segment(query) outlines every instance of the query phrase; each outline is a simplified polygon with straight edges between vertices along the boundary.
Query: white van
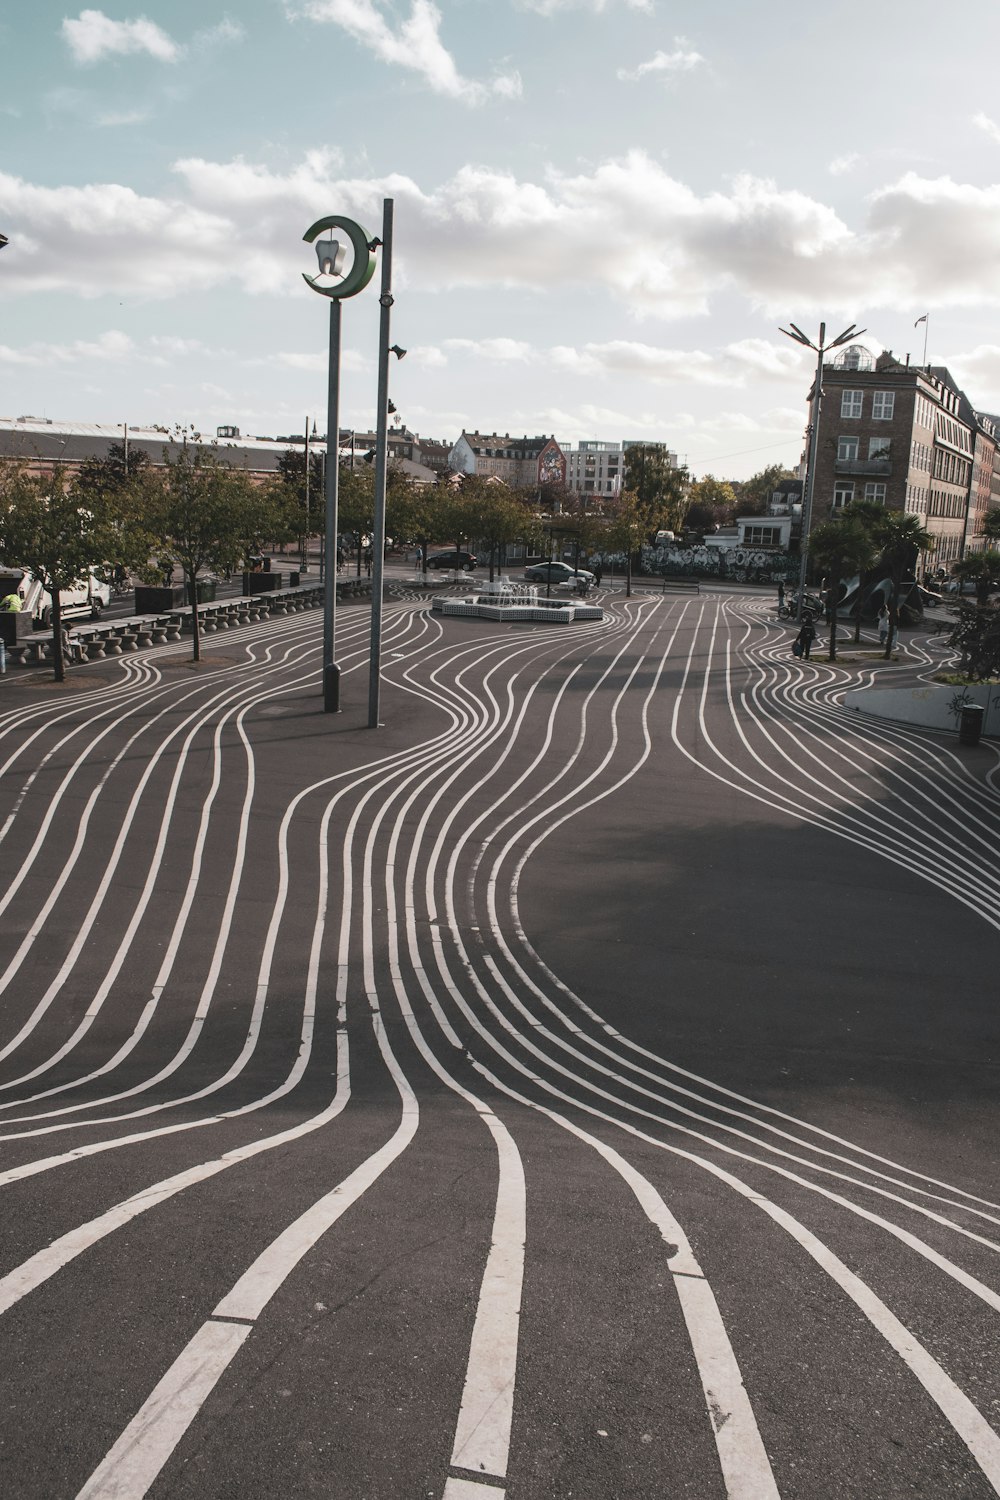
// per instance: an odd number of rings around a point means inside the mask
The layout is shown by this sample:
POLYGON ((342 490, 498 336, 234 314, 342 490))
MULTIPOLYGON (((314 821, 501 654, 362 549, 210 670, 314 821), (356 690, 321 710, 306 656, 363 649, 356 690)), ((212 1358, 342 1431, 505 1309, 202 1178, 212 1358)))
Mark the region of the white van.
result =
MULTIPOLYGON (((52 627, 52 598, 29 570, 9 567, 0 573, 0 588, 4 594, 15 591, 21 596, 22 611, 31 615, 35 628, 43 629, 52 627)), ((86 578, 72 588, 60 591, 61 612, 64 619, 86 616, 93 619, 99 619, 104 608, 110 603, 111 595, 110 587, 91 567, 86 578)))

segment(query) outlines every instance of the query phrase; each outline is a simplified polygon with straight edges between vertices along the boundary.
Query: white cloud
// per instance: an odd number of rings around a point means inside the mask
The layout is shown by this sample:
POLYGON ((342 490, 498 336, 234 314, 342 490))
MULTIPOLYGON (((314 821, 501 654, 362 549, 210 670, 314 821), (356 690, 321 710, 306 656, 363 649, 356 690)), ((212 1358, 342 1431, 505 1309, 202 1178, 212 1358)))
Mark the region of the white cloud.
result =
POLYGON ((225 45, 243 40, 247 33, 241 23, 232 21, 228 16, 213 26, 197 31, 192 39, 193 50, 200 51, 219 45, 225 45))
POLYGON ((526 342, 504 337, 494 337, 480 340, 473 340, 465 338, 453 338, 445 340, 445 347, 456 352, 470 353, 490 361, 503 362, 528 362, 536 358, 536 351, 526 342))
POLYGON ((699 349, 675 349, 627 340, 586 343, 579 347, 560 345, 544 347, 505 337, 479 339, 451 338, 444 340, 443 350, 430 346, 412 352, 427 366, 451 364, 450 355, 495 365, 518 363, 550 368, 566 379, 635 377, 658 385, 758 387, 765 381, 790 384, 797 389, 808 376, 807 363, 793 344, 787 349, 763 339, 745 339, 710 352, 699 349))
POLYGON ((143 16, 135 20, 114 21, 99 10, 82 10, 77 19, 65 18, 62 23, 62 34, 78 64, 89 64, 111 55, 145 53, 161 61, 174 62, 179 59, 182 49, 157 25, 143 16))
MULTIPOLYGON (((613 6, 616 0, 516 0, 520 7, 546 16, 573 9, 586 9, 600 14, 613 6)), ((625 8, 651 14, 653 10, 652 0, 624 0, 625 8)))
POLYGON ((44 366, 74 364, 83 361, 91 362, 95 360, 119 362, 130 360, 136 355, 136 346, 129 336, 119 330, 110 330, 92 341, 79 340, 65 343, 51 343, 36 341, 20 349, 0 345, 0 363, 30 366, 44 366))
POLYGON ((438 291, 460 288, 517 288, 613 298, 632 320, 704 314, 719 296, 736 296, 777 319, 871 315, 866 309, 895 309, 915 315, 929 306, 996 306, 1000 296, 995 270, 1000 236, 1000 189, 908 174, 870 196, 860 224, 851 226, 817 197, 742 175, 716 192, 698 193, 639 150, 570 175, 551 169, 532 181, 479 165, 463 166, 443 183, 422 185, 408 176, 350 177, 332 151, 315 151, 283 173, 241 160, 217 162, 192 157, 175 163, 176 192, 157 198, 114 183, 48 188, 0 172, 0 212, 10 239, 0 293, 68 291, 85 296, 139 294, 165 297, 226 284, 253 294, 306 295, 299 273, 310 266, 299 234, 333 202, 373 232, 379 227, 383 197, 395 199, 396 287, 438 291))
POLYGON ((854 171, 861 159, 859 153, 847 153, 832 160, 828 165, 828 172, 834 176, 846 175, 854 171))
POLYGON ((522 90, 517 73, 501 75, 488 85, 463 77, 440 37, 441 12, 431 0, 413 0, 409 17, 395 31, 374 0, 306 0, 300 13, 313 21, 338 25, 356 40, 371 50, 381 61, 420 73, 434 91, 471 104, 481 104, 493 93, 505 98, 518 97, 522 90))
POLYGON ((648 60, 639 64, 634 71, 619 67, 617 74, 619 79, 625 81, 637 81, 648 74, 661 74, 672 75, 678 73, 691 71, 705 60, 698 52, 691 50, 683 38, 675 38, 675 50, 670 53, 659 50, 648 60))
POLYGON ((1000 126, 982 111, 972 117, 972 122, 995 142, 1000 143, 1000 126))
POLYGON ((447 357, 441 349, 433 345, 413 346, 408 351, 408 360, 427 368, 444 368, 448 363, 447 357))
POLYGON ((96 122, 98 126, 115 128, 140 123, 149 118, 149 111, 136 109, 117 112, 112 111, 98 115, 96 122))

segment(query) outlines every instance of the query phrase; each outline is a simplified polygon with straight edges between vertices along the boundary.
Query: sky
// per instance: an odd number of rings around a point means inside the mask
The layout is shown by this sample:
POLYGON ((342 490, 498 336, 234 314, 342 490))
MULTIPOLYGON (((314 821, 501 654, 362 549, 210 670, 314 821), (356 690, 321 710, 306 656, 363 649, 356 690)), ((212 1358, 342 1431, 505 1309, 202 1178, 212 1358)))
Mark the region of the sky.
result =
MULTIPOLYGON (((318 268, 303 234, 319 216, 341 214, 380 234, 384 198, 394 202, 392 339, 408 351, 390 370, 390 395, 409 429, 451 443, 465 429, 554 435, 563 443, 634 438, 667 442, 698 476, 744 477, 771 463, 798 464, 814 357, 779 333, 793 320, 813 338, 857 323, 868 348, 924 359, 949 365, 978 410, 1000 412, 1000 102, 991 86, 1000 39, 998 0, 963 0, 950 12, 934 0, 762 0, 244 0, 152 0, 78 9, 36 0, 0 18, 0 230, 11 242, 0 254, 0 416, 240 429, 269 437, 302 431, 307 416, 325 430, 328 306, 301 279, 318 268)), ((380 277, 344 306, 341 424, 365 428, 375 422, 380 277)))

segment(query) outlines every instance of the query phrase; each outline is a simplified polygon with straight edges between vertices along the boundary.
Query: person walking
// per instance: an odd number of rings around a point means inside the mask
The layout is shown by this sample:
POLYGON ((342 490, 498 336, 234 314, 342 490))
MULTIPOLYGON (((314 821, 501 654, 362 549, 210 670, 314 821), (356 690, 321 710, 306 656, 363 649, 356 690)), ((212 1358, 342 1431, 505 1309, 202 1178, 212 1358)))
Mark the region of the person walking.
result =
POLYGON ((884 647, 887 643, 889 630, 889 617, 887 607, 883 604, 878 613, 878 634, 880 646, 884 647))
POLYGON ((593 562, 591 566, 591 570, 594 575, 595 586, 599 588, 601 584, 603 569, 601 557, 597 557, 593 562))
POLYGON ((797 644, 801 645, 800 657, 807 661, 810 657, 811 647, 816 637, 816 633, 811 614, 807 611, 803 616, 802 623, 796 639, 797 644))
POLYGON ((784 607, 785 599, 785 584, 783 580, 779 580, 777 586, 778 607, 780 611, 784 607))

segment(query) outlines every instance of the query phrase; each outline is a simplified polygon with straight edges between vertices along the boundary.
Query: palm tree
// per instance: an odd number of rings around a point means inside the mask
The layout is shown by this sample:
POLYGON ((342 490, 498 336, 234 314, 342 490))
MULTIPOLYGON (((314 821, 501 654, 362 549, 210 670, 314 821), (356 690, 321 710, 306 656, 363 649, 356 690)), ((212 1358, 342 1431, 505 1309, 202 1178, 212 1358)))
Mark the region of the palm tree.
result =
MULTIPOLYGON (((882 502, 860 497, 851 501, 841 512, 841 519, 855 520, 862 524, 870 536, 874 537, 878 525, 885 517, 885 508, 882 502)), ((858 644, 860 639, 864 605, 869 601, 871 593, 870 564, 860 574, 855 615, 854 643, 858 644)))
POLYGON ((891 586, 888 601, 889 628, 884 656, 889 661, 898 628, 899 610, 899 594, 904 571, 914 565, 917 552, 933 550, 935 539, 921 524, 917 516, 897 511, 885 512, 876 527, 874 535, 882 550, 881 555, 889 570, 891 586))
POLYGON ((828 658, 831 662, 836 661, 837 603, 842 580, 863 572, 874 560, 878 549, 869 531, 859 518, 846 518, 824 523, 814 529, 809 538, 810 559, 827 575, 831 619, 828 658))

